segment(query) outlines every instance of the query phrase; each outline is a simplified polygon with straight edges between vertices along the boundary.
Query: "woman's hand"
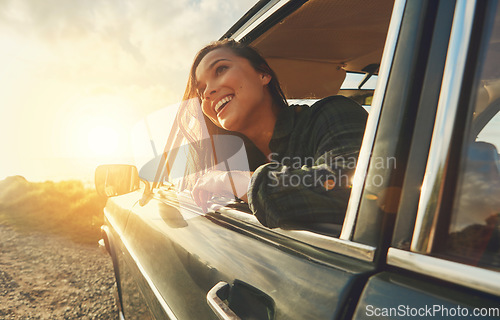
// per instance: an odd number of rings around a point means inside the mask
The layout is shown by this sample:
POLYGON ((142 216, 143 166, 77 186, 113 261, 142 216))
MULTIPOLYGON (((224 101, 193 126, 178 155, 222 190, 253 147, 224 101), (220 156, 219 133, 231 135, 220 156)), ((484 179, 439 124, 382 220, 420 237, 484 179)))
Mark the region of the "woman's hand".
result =
POLYGON ((197 205, 201 207, 204 213, 208 212, 207 203, 214 195, 225 196, 231 197, 235 196, 246 202, 247 202, 247 191, 251 176, 252 173, 247 171, 220 171, 214 170, 208 172, 199 179, 197 181, 192 191, 192 196, 197 205))

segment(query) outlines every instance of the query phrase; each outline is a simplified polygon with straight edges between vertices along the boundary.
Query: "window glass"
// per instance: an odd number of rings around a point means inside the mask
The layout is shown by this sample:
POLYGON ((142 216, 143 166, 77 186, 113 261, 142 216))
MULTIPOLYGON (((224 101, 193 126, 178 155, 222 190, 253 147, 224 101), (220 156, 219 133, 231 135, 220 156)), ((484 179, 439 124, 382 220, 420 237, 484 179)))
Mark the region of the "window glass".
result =
POLYGON ((183 179, 186 173, 187 168, 186 168, 189 151, 188 145, 186 143, 186 139, 182 139, 180 143, 169 153, 169 157, 167 163, 167 171, 165 174, 165 180, 175 185, 176 189, 181 190, 183 185, 183 179))
POLYGON ((170 132, 175 129, 175 117, 171 116, 176 114, 179 107, 179 102, 163 108, 152 113, 142 119, 134 125, 131 132, 130 141, 134 156, 135 164, 139 171, 139 175, 142 179, 150 182, 154 181, 158 167, 162 157, 162 151, 167 141, 170 132))
POLYGON ((361 73, 347 72, 345 79, 340 89, 343 90, 374 90, 379 76, 374 74, 368 77, 366 73, 361 73), (365 81, 361 87, 362 88, 358 87, 365 81), (365 80, 366 77, 366 82, 365 80))
POLYGON ((352 99, 360 104, 369 112, 371 107, 372 102, 375 88, 378 80, 378 75, 374 74, 370 76, 366 73, 347 72, 346 77, 342 85, 338 94, 348 97, 352 99))
POLYGON ((476 99, 470 115, 468 125, 469 131, 466 136, 462 162, 458 178, 457 188, 445 250, 445 254, 453 259, 458 259, 470 264, 500 270, 500 162, 499 158, 500 142, 500 26, 500 11, 497 11, 494 26, 488 43, 486 53, 478 64, 482 69, 479 81, 476 85, 475 94, 476 99))

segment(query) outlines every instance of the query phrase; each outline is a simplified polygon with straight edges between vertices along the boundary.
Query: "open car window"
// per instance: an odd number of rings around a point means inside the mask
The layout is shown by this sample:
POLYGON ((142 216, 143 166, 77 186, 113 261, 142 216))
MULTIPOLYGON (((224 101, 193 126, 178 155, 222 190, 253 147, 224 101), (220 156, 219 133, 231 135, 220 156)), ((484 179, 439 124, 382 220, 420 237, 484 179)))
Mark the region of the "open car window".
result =
MULTIPOLYGON (((364 16, 362 24, 339 18, 328 23, 328 28, 341 30, 347 34, 356 34, 357 40, 348 43, 324 33, 322 28, 318 29, 311 24, 312 19, 318 14, 318 10, 325 10, 335 15, 338 5, 323 1, 318 1, 311 5, 306 5, 250 44, 258 49, 277 73, 290 104, 309 105, 329 96, 340 95, 348 97, 369 110, 378 76, 381 56, 390 20, 393 2, 386 1, 375 8, 380 13, 377 19, 367 18, 367 14, 375 9, 369 8, 361 1, 353 3, 350 13, 358 18, 364 16), (308 24, 310 34, 302 34, 299 41, 306 41, 314 34, 325 36, 325 41, 330 41, 332 50, 316 50, 300 51, 294 43, 293 48, 276 46, 276 40, 287 41, 290 30, 295 30, 302 23, 308 24), (331 57, 324 56, 327 51, 333 52, 331 57), (298 74, 306 78, 299 82, 298 74), (369 38, 368 42, 362 40, 363 36, 369 38), (341 47, 348 50, 340 52, 341 47)), ((202 161, 211 162, 210 167, 217 170, 228 171, 232 170, 253 171, 264 163, 257 150, 239 136, 217 136, 211 139, 202 134, 195 142, 184 130, 178 129, 171 133, 169 140, 175 141, 166 149, 165 164, 160 180, 164 187, 188 194, 196 182, 196 178, 205 173, 196 169, 196 164, 202 161), (196 148, 200 145, 209 146, 211 153, 195 160, 196 148)), ((211 201, 216 208, 225 207, 236 209, 245 214, 251 213, 247 204, 239 201, 230 195, 216 195, 211 201)), ((333 229, 331 225, 320 223, 316 225, 314 223, 302 228, 328 235, 339 236, 342 225, 337 223, 333 229)), ((355 162, 348 165, 355 166, 355 162)))
MULTIPOLYGON (((195 179, 195 175, 194 168, 190 168, 188 164, 190 155, 194 150, 194 146, 188 140, 174 123, 174 117, 170 116, 170 121, 166 127, 172 127, 169 137, 171 143, 165 151, 165 167, 162 172, 161 183, 168 186, 175 185, 176 189, 180 191, 188 191, 190 185, 193 184, 188 181, 195 179)), ((248 150, 244 140, 235 136, 231 138, 225 137, 219 138, 219 143, 214 146, 220 154, 217 158, 230 161, 227 163, 223 163, 223 169, 231 168, 235 170, 251 170, 256 168, 255 160, 251 159, 252 154, 256 149, 248 150), (236 159, 233 155, 238 152, 236 159)), ((378 76, 359 72, 347 72, 346 77, 340 89, 339 94, 349 97, 360 104, 369 112, 378 76)), ((288 99, 288 105, 308 105, 310 106, 320 99, 288 99)), ((155 114, 141 124, 148 127, 145 129, 151 131, 149 122, 156 121, 166 114, 166 108, 161 115, 155 114)), ((177 113, 180 103, 167 108, 170 115, 177 113)), ((159 145, 158 137, 150 142, 154 145, 159 145)), ((207 139, 204 143, 211 143, 207 139)), ((205 133, 201 136, 206 137, 205 133)))
MULTIPOLYGON (((371 108, 374 92, 378 78, 378 75, 370 75, 366 73, 350 72, 346 72, 346 77, 340 88, 338 94, 348 97, 361 105, 369 112, 371 108)), ((289 99, 288 104, 304 104, 311 105, 320 99, 289 99)))
MULTIPOLYGON (((279 24, 256 39, 250 38, 242 39, 258 49, 276 72, 290 104, 309 105, 329 96, 341 95, 350 98, 369 111, 377 82, 379 69, 394 2, 388 0, 371 7, 361 0, 350 3, 349 15, 357 18, 353 21, 337 15, 339 3, 331 3, 327 1, 315 1, 287 17, 279 24), (324 11, 333 16, 326 25, 320 28, 316 27, 313 22, 319 11, 324 11), (300 28, 301 24, 309 25, 299 39, 289 41, 290 31, 300 28), (308 42, 313 35, 324 38, 320 43, 328 48, 321 49, 308 42), (343 36, 339 38, 332 34, 332 30, 342 30, 343 36), (357 38, 346 43, 343 39, 349 38, 349 34, 357 38), (287 46, 275 45, 282 42, 287 42, 287 46), (326 56, 326 52, 331 52, 331 56, 326 56), (299 48, 312 48, 306 51, 299 48), (375 9, 378 15, 372 15, 375 9), (329 27, 331 31, 325 32, 329 27)), ((195 141, 181 129, 177 128, 170 133, 169 140, 174 141, 165 150, 165 160, 159 180, 161 188, 182 193, 187 196, 202 172, 192 166, 199 161, 211 161, 212 169, 229 170, 253 171, 263 163, 256 148, 240 137, 220 136, 212 140, 203 134, 195 141), (211 146, 212 153, 203 159, 193 159, 198 144, 211 146)), ((216 195, 211 199, 212 209, 220 213, 226 209, 233 210, 230 214, 239 219, 259 225, 247 204, 230 195, 216 195)), ((319 234, 339 237, 343 224, 326 224, 320 223, 297 229, 312 231, 319 234)), ((349 165, 354 169, 357 161, 351 161, 349 165)), ((237 34, 233 37, 239 41, 237 34)), ((277 227, 278 232, 284 231, 277 227)))

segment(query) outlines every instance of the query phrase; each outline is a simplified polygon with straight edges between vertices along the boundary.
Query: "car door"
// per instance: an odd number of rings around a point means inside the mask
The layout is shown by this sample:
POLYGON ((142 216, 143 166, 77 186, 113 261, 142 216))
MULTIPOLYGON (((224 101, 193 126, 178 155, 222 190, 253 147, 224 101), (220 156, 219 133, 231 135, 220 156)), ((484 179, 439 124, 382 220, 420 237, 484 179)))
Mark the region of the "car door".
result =
MULTIPOLYGON (((362 284, 372 270, 373 248, 315 234, 310 232, 274 230, 264 227, 249 213, 248 206, 233 202, 204 214, 194 203, 188 190, 181 191, 190 144, 173 127, 173 142, 168 148, 168 156, 164 159, 162 181, 149 199, 143 204, 137 203, 131 211, 125 232, 128 269, 151 312, 157 318, 194 319, 215 319, 231 313, 209 306, 217 306, 218 300, 228 300, 228 307, 242 319, 281 319, 300 318, 319 319, 345 316, 353 311, 348 301, 353 292, 359 292, 362 284), (336 253, 333 249, 338 244, 343 254, 336 253)), ((129 308, 129 313, 135 313, 134 308, 129 308)))
POLYGON ((395 231, 387 255, 388 270, 370 277, 353 317, 357 319, 409 319, 413 318, 466 319, 498 319, 500 315, 500 215, 500 170, 498 153, 500 142, 499 122, 500 113, 499 58, 498 43, 500 32, 500 10, 497 1, 457 1, 440 92, 436 120, 430 126, 417 121, 416 131, 423 139, 413 141, 406 179, 403 185, 401 201, 398 207, 395 231), (422 162, 419 154, 429 155, 427 161, 422 162))
MULTIPOLYGON (((395 219, 394 203, 399 201, 399 192, 406 167, 418 103, 434 88, 430 84, 440 77, 439 69, 426 63, 430 55, 445 55, 446 48, 440 48, 439 35, 450 30, 450 23, 436 23, 439 11, 446 17, 444 5, 432 1, 414 2, 396 1, 369 122, 365 136, 345 223, 340 238, 307 231, 295 231, 264 228, 241 203, 235 203, 220 207, 214 202, 213 210, 205 214, 193 203, 188 190, 181 191, 171 173, 182 167, 189 154, 184 147, 189 144, 181 138, 172 138, 172 144, 168 145, 161 172, 168 171, 145 202, 136 204, 130 214, 125 232, 132 273, 149 308, 156 318, 197 319, 212 319, 228 317, 232 312, 245 319, 350 319, 359 296, 368 278, 380 269, 387 236, 391 234, 395 219), (376 165, 379 160, 386 164, 376 165)), ((173 137, 179 137, 175 128, 173 137)))

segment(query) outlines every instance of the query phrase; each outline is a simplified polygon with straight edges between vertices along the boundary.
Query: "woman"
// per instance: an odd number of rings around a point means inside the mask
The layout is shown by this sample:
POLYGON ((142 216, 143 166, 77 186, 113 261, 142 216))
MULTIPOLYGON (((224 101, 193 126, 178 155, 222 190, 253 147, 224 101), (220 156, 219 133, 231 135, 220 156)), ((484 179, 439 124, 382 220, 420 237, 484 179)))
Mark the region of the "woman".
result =
MULTIPOLYGON (((192 66, 184 100, 199 99, 208 130, 210 135, 232 132, 249 139, 267 159, 266 163, 260 166, 254 172, 230 171, 207 171, 197 180, 192 192, 194 200, 206 210, 206 203, 212 195, 232 193, 249 204, 252 211, 261 223, 269 227, 294 228, 306 228, 310 224, 321 222, 342 224, 350 191, 349 178, 353 173, 365 126, 367 115, 363 108, 351 100, 340 96, 327 97, 310 106, 288 106, 275 74, 264 59, 252 48, 231 40, 223 40, 207 46, 198 53, 192 66)), ((190 115, 187 107, 179 113, 179 121, 188 137, 193 135, 183 123, 187 123, 190 115)), ((196 149, 197 161, 207 157, 200 144, 196 149)))

